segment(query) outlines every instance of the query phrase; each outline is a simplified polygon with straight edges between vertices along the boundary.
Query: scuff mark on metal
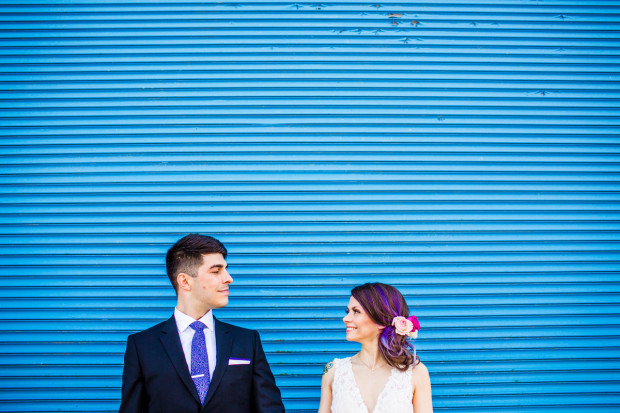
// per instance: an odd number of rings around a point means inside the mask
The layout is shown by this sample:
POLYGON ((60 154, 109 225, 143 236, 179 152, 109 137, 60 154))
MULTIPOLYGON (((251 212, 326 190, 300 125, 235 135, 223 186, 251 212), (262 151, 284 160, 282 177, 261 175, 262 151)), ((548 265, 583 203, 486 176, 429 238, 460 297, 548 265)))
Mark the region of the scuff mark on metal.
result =
POLYGON ((401 23, 396 19, 400 19, 404 16, 403 15, 402 13, 389 13, 387 17, 391 20, 391 25, 396 26, 397 26, 401 23))

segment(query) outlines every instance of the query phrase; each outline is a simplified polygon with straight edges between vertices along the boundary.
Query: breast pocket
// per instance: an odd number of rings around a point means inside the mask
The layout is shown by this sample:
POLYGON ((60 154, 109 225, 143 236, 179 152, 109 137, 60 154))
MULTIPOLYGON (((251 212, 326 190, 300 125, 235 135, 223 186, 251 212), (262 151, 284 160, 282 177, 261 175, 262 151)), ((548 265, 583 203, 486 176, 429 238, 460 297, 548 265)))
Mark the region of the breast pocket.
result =
POLYGON ((243 361, 234 360, 229 361, 223 381, 228 390, 233 397, 237 397, 241 400, 249 399, 251 395, 253 375, 253 368, 252 364, 244 361, 248 359, 242 359, 243 361))

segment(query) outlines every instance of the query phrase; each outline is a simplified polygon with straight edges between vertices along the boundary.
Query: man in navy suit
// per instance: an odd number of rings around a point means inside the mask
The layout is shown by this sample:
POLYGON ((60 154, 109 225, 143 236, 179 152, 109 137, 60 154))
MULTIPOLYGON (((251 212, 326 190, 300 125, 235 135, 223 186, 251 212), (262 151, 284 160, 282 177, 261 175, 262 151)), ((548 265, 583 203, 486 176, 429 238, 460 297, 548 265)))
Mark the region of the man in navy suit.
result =
POLYGON ((229 287, 233 280, 227 271, 227 249, 215 238, 192 233, 179 240, 167 253, 166 262, 168 276, 177 293, 177 305, 171 318, 153 327, 128 337, 123 374, 122 397, 119 413, 284 413, 280 392, 267 361, 257 332, 221 322, 213 317, 212 309, 228 305, 229 287))

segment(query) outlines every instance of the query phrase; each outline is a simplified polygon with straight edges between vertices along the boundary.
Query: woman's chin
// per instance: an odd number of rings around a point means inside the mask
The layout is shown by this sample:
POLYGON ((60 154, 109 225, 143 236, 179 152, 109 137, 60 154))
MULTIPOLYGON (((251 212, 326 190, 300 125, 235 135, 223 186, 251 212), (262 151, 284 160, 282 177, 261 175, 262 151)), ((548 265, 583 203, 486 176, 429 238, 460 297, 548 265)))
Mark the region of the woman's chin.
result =
POLYGON ((346 336, 346 340, 349 341, 358 342, 359 340, 356 336, 351 334, 347 334, 346 336))

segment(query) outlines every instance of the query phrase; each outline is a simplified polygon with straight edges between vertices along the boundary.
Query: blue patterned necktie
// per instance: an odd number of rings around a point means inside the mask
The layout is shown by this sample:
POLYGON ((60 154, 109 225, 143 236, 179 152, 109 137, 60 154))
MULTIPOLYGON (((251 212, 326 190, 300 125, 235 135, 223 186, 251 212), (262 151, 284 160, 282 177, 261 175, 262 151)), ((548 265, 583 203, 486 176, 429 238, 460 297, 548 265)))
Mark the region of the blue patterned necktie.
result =
POLYGON ((195 321, 189 326, 196 331, 195 332, 192 340, 191 349, 191 375, 202 404, 204 402, 210 383, 210 377, 209 364, 204 331, 206 326, 201 321, 195 321))

